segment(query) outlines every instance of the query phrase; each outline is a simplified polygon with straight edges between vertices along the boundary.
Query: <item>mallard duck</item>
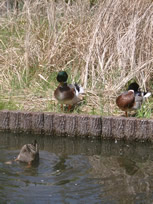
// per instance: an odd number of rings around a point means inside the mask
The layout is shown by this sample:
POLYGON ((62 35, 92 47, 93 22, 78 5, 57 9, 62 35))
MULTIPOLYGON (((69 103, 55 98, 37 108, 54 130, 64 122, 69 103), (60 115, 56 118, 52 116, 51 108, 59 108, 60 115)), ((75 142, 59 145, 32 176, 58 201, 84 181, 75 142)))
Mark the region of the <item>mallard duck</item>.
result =
POLYGON ((39 151, 38 147, 37 142, 38 141, 34 140, 34 143, 30 144, 26 144, 21 148, 20 152, 15 161, 25 162, 29 164, 27 165, 30 165, 34 163, 34 162, 38 162, 39 160, 39 151))
POLYGON ((78 85, 77 83, 73 84, 67 84, 68 74, 64 71, 60 71, 57 76, 57 80, 59 83, 59 85, 54 92, 54 95, 56 99, 57 99, 60 104, 61 102, 61 108, 63 111, 63 104, 69 105, 68 106, 68 110, 70 110, 72 106, 76 104, 80 101, 79 94, 83 93, 83 88, 78 85))
POLYGON ((116 102, 117 106, 122 110, 125 111, 126 118, 128 116, 127 112, 132 110, 136 110, 140 108, 142 104, 145 99, 146 98, 150 96, 152 94, 149 92, 144 92, 140 91, 139 86, 136 82, 129 84, 128 90, 117 97, 116 102))

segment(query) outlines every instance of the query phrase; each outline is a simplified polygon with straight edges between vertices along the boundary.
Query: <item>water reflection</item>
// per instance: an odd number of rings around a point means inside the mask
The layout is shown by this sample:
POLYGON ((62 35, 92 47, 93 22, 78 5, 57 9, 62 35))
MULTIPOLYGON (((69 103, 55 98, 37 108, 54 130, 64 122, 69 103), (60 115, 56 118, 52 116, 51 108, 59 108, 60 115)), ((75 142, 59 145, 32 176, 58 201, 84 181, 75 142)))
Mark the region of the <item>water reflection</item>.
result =
POLYGON ((16 135, 4 134, 0 133, 0 203, 50 203, 124 203, 128 204, 135 203, 153 203, 153 166, 152 162, 153 154, 153 148, 151 143, 118 142, 103 140, 105 141, 87 139, 65 138, 37 136, 27 135, 16 135), (14 160, 23 144, 29 143, 36 138, 37 139, 40 151, 40 160, 38 165, 27 168, 27 164, 14 162, 10 166, 4 163, 9 160, 14 160))
POLYGON ((118 159, 117 157, 118 164, 119 162, 120 167, 124 168, 126 172, 126 174, 130 175, 134 175, 139 169, 139 168, 136 164, 136 162, 131 159, 130 159, 123 157, 119 157, 118 159))

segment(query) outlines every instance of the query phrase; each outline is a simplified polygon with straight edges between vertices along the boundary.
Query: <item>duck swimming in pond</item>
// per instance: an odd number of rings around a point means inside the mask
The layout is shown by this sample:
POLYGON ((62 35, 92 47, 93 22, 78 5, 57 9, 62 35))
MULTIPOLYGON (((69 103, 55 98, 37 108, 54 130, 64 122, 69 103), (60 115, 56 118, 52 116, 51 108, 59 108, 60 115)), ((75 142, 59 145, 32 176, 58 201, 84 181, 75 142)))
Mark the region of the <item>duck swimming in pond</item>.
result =
POLYGON ((25 162, 29 164, 27 165, 32 165, 34 163, 39 161, 39 152, 38 145, 36 140, 33 140, 35 141, 31 144, 25 144, 21 149, 19 154, 15 160, 16 161, 25 162))
POLYGON ((63 104, 69 105, 68 106, 68 110, 70 110, 73 105, 77 104, 77 103, 82 100, 78 97, 79 95, 79 94, 83 93, 83 88, 79 86, 79 85, 75 83, 76 84, 67 84, 68 74, 64 71, 60 71, 57 76, 57 80, 59 83, 59 85, 54 92, 54 95, 55 97, 61 105, 62 111, 63 109, 63 104))
POLYGON ((152 94, 149 92, 144 92, 140 91, 139 86, 136 82, 129 84, 128 90, 120 95, 116 98, 116 103, 119 108, 124 111, 125 111, 126 118, 128 116, 127 112, 132 110, 136 110, 140 108, 142 104, 146 97, 147 98, 152 94))

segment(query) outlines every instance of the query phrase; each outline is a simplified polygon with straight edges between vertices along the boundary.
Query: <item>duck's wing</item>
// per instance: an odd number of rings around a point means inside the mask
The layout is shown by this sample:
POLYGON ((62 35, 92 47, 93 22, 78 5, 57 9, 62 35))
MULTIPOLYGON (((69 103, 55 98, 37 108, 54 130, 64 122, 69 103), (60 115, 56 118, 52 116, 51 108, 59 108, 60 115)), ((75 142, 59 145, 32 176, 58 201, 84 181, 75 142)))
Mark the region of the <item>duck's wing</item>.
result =
POLYGON ((135 93, 135 103, 133 107, 134 110, 139 109, 141 107, 143 100, 143 95, 142 97, 141 93, 135 93))
POLYGON ((140 92, 135 92, 135 103, 133 107, 133 109, 137 109, 141 108, 141 106, 143 102, 144 100, 145 102, 145 99, 149 97, 150 95, 151 97, 151 93, 149 92, 144 92, 138 91, 140 92))
POLYGON ((84 91, 83 87, 76 83, 74 85, 79 94, 83 94, 84 92, 84 91))
POLYGON ((128 91, 121 94, 121 95, 117 97, 116 102, 117 106, 122 110, 124 110, 132 108, 134 104, 135 100, 134 92, 128 91))
POLYGON ((82 88, 79 84, 75 83, 76 84, 69 84, 68 86, 75 91, 75 95, 78 96, 80 94, 84 93, 83 86, 82 88))
POLYGON ((144 92, 144 98, 147 98, 151 96, 151 92, 144 92))
POLYGON ((68 86, 73 93, 77 96, 79 95, 78 89, 76 88, 75 84, 68 84, 68 86))

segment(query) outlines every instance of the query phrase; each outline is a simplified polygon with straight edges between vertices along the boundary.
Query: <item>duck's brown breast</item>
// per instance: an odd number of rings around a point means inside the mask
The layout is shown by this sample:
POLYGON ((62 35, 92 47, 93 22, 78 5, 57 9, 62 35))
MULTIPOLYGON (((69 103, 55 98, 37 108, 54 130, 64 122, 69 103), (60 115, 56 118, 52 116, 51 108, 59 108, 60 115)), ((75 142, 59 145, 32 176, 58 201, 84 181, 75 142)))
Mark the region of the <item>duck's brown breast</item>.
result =
POLYGON ((55 98, 60 101, 71 100, 72 100, 75 94, 75 90, 71 89, 67 86, 62 87, 60 86, 55 90, 54 94, 55 98))
POLYGON ((127 92, 126 92, 117 97, 116 102, 117 106, 122 110, 124 111, 128 109, 130 109, 134 106, 135 102, 135 99, 134 92, 129 91, 127 92))

